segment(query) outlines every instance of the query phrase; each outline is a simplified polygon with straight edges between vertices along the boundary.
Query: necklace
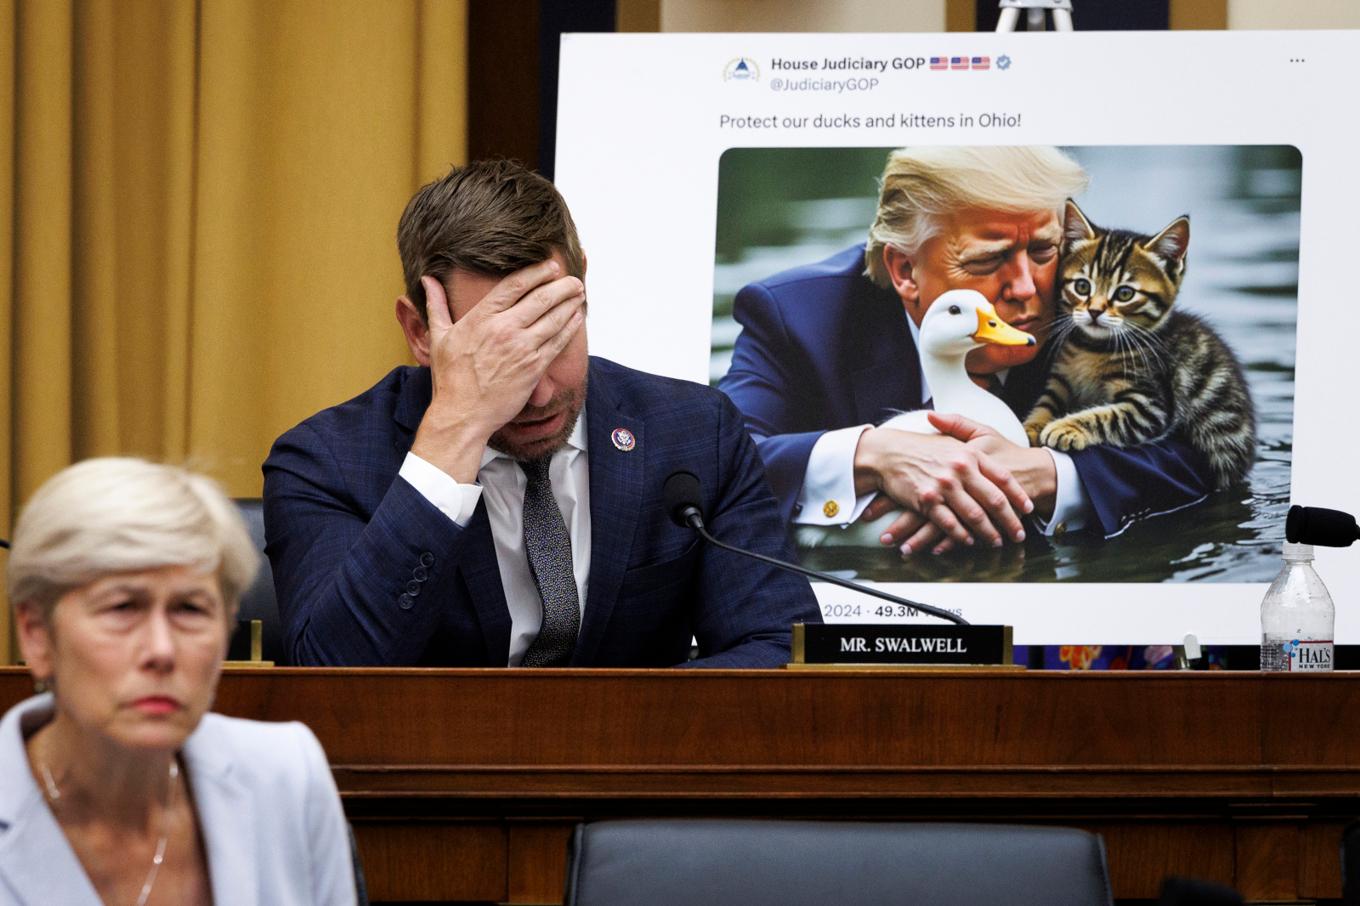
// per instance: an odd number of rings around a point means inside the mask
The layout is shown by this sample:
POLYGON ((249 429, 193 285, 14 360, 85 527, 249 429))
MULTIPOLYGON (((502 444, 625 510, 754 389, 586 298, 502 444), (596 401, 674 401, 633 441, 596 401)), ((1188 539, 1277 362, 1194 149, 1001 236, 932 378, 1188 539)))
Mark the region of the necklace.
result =
MULTIPOLYGON (((136 902, 136 906, 146 905, 164 859, 168 841, 170 815, 178 785, 179 770, 177 761, 172 758, 169 768, 169 787, 163 807, 162 826, 152 859, 151 865, 136 902)), ((61 797, 61 792, 46 762, 39 760, 39 767, 42 774, 46 795, 54 808, 61 797)))

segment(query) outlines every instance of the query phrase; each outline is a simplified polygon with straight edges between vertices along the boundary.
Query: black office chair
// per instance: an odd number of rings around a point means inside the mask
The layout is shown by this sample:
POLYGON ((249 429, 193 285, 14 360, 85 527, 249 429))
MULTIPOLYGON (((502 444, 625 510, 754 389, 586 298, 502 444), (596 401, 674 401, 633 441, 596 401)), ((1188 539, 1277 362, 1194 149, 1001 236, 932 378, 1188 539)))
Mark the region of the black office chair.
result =
POLYGON ((261 568, 254 582, 242 597, 238 614, 238 626, 229 649, 229 658, 245 660, 249 655, 249 621, 257 619, 262 622, 262 656, 264 660, 285 663, 285 651, 270 562, 263 554, 265 543, 262 500, 256 498, 246 499, 234 500, 243 516, 252 540, 261 554, 261 568))
POLYGON ((1112 906, 1103 842, 1098 836, 1068 828, 990 825, 701 819, 600 821, 578 825, 571 843, 565 906, 620 906, 643 903, 653 906, 884 906, 888 904, 927 904, 945 906, 1112 906))

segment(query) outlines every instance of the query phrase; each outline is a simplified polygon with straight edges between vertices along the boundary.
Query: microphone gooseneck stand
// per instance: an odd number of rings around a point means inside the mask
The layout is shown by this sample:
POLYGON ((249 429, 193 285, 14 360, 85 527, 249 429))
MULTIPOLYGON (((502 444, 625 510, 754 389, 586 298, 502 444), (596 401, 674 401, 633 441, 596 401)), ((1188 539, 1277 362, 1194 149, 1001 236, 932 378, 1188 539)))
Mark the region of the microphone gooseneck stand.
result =
POLYGON ((667 512, 676 524, 694 529, 707 542, 725 550, 812 578, 908 607, 959 625, 971 625, 964 618, 943 609, 890 594, 831 575, 728 544, 718 539, 707 531, 701 507, 700 483, 695 475, 680 470, 667 477, 663 490, 667 512))

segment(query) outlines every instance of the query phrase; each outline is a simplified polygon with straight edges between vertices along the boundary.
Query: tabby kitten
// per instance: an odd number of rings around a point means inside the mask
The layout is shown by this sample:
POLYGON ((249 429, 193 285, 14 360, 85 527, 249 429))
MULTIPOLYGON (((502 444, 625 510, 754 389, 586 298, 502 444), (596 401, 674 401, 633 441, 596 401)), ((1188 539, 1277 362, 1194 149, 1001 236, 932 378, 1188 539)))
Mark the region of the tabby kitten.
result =
POLYGON ((1189 216, 1179 217, 1154 237, 1093 226, 1071 199, 1066 204, 1057 336, 1062 337, 1045 390, 1024 423, 1030 442, 1069 452, 1099 443, 1128 448, 1176 432, 1207 459, 1220 489, 1246 476, 1253 463, 1255 450, 1255 416, 1242 369, 1231 350, 1209 325, 1193 315, 1172 308, 1185 270, 1189 236, 1189 216))

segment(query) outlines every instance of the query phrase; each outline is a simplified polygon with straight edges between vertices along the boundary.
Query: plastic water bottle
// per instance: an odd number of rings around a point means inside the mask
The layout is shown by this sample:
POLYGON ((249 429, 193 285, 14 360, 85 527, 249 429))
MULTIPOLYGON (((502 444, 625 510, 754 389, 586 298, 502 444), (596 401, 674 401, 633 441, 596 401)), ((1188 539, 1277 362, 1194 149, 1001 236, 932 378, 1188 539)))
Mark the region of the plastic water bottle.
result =
POLYGON ((1284 547, 1284 566, 1270 586, 1261 605, 1262 638, 1260 659, 1262 671, 1331 671, 1333 667, 1333 651, 1335 608, 1327 589, 1313 568, 1313 545, 1285 542, 1284 547))

